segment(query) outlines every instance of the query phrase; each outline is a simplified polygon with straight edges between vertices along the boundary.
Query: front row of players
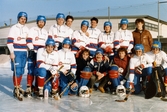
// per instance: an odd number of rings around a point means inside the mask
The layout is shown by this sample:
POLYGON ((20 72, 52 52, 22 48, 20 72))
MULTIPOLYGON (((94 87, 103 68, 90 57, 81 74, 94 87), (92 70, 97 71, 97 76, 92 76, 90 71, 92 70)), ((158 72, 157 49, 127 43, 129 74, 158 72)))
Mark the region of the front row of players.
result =
MULTIPOLYGON (((42 98, 44 95, 44 90, 47 89, 49 90, 51 96, 54 97, 58 93, 63 93, 63 95, 79 95, 83 97, 89 97, 89 93, 92 93, 95 83, 98 84, 98 89, 104 94, 106 90, 106 87, 110 87, 111 92, 115 93, 117 88, 123 80, 125 88, 134 89, 134 94, 139 94, 144 88, 145 90, 148 82, 149 82, 152 72, 154 68, 161 68, 160 74, 161 76, 161 72, 165 72, 165 75, 163 75, 164 82, 160 82, 167 85, 167 57, 165 53, 161 49, 161 43, 158 41, 154 41, 152 47, 152 51, 144 53, 144 48, 142 44, 136 44, 134 48, 135 54, 130 58, 125 48, 119 48, 117 51, 117 55, 115 55, 112 61, 109 61, 109 58, 104 55, 103 49, 100 48, 96 50, 95 55, 91 60, 90 58, 90 54, 89 50, 85 49, 81 51, 79 56, 76 59, 74 54, 71 50, 71 46, 72 44, 70 38, 65 38, 62 43, 62 49, 55 51, 55 41, 49 38, 46 42, 46 46, 44 48, 40 48, 37 52, 36 61, 36 67, 34 71, 35 79, 36 79, 35 83, 35 87, 34 91, 38 91, 38 95, 42 98), (142 83, 141 81, 142 78, 142 83)), ((30 92, 24 92, 19 86, 19 95, 17 90, 17 86, 15 86, 14 93, 19 96, 24 93, 24 94, 31 94, 32 90, 31 91, 32 87, 29 88, 30 92)))

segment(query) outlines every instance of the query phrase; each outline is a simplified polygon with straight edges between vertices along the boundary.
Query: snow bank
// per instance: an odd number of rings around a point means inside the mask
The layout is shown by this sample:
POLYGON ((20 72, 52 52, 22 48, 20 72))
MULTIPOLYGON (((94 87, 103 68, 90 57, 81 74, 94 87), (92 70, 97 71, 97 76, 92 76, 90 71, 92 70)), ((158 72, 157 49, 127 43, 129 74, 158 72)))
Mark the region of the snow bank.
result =
POLYGON ((3 54, 1 54, 0 57, 0 67, 4 67, 7 68, 5 67, 9 68, 10 66, 10 59, 9 55, 3 54))

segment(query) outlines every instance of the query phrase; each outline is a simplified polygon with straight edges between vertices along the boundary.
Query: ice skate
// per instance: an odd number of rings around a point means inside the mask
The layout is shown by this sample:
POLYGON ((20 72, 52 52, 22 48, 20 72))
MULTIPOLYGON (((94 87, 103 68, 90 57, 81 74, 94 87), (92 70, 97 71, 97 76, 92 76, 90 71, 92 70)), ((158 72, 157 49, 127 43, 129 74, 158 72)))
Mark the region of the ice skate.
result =
POLYGON ((19 101, 23 101, 22 94, 20 92, 19 88, 15 87, 13 91, 13 96, 16 97, 19 101))

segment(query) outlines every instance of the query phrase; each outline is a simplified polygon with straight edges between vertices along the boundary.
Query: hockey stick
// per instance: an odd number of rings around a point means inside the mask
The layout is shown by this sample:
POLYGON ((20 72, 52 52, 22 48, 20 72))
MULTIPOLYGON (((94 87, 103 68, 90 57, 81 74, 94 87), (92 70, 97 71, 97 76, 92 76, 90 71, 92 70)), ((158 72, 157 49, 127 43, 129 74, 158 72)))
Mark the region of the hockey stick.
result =
MULTIPOLYGON (((50 76, 44 83, 44 85, 52 78, 54 77, 52 76, 50 76)), ((57 71, 59 72, 64 66, 63 64, 57 71)))
POLYGON ((69 82, 68 84, 59 95, 57 92, 56 96, 54 96, 55 101, 56 100, 59 100, 64 93, 67 89, 73 82, 69 82))
MULTIPOLYGON (((19 94, 19 90, 17 81, 16 72, 16 64, 14 59, 11 61, 13 61, 14 67, 14 76, 16 84, 16 92, 17 90, 16 96, 19 101, 23 101, 23 98, 18 96, 19 94)), ((14 91, 15 93, 15 90, 14 91)))
POLYGON ((114 100, 117 102, 124 102, 128 100, 128 98, 133 91, 134 93, 134 89, 131 89, 130 91, 123 100, 114 100))

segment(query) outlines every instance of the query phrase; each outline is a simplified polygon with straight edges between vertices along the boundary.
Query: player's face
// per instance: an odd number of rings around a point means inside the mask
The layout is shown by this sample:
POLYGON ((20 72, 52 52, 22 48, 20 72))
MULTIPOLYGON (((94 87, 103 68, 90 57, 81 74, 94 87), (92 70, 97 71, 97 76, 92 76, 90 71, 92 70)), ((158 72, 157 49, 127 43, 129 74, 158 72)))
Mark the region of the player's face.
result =
POLYGON ((66 25, 69 27, 71 27, 73 20, 71 18, 66 21, 66 25))
POLYGON ((46 48, 47 53, 49 54, 53 52, 54 48, 54 46, 52 45, 47 45, 46 48))
POLYGON ((26 17, 21 17, 19 18, 19 22, 21 25, 25 25, 26 21, 26 17))
POLYGON ((87 60, 89 56, 89 53, 87 52, 83 52, 82 56, 84 60, 87 60))
POLYGON ((62 18, 58 18, 57 21, 58 26, 59 25, 63 25, 64 23, 64 19, 62 18))
POLYGON ((128 29, 127 28, 127 24, 122 24, 121 28, 124 30, 128 29))
POLYGON ((43 28, 45 24, 45 22, 43 21, 38 21, 38 24, 37 24, 39 28, 43 28))
POLYGON ((69 49, 70 47, 70 45, 69 44, 65 44, 64 43, 63 48, 69 49))
POLYGON ((109 33, 111 31, 111 27, 109 26, 105 26, 104 30, 105 30, 106 33, 109 33))
POLYGON ((120 59, 123 59, 125 57, 126 53, 124 51, 120 51, 119 54, 120 59))
POLYGON ((136 29, 142 30, 143 28, 143 23, 139 22, 140 23, 137 23, 136 27, 138 28, 136 29))
POLYGON ((86 25, 82 25, 81 30, 84 32, 86 32, 88 28, 86 25))
POLYGON ((91 21, 91 26, 92 28, 96 28, 97 24, 98 23, 94 20, 91 21))
POLYGON ((103 56, 101 53, 97 53, 96 56, 97 61, 101 61, 103 56))
POLYGON ((160 48, 152 48, 152 52, 155 54, 158 54, 160 50, 158 49, 160 48))
POLYGON ((136 55, 138 56, 142 56, 142 50, 136 50, 136 55))

